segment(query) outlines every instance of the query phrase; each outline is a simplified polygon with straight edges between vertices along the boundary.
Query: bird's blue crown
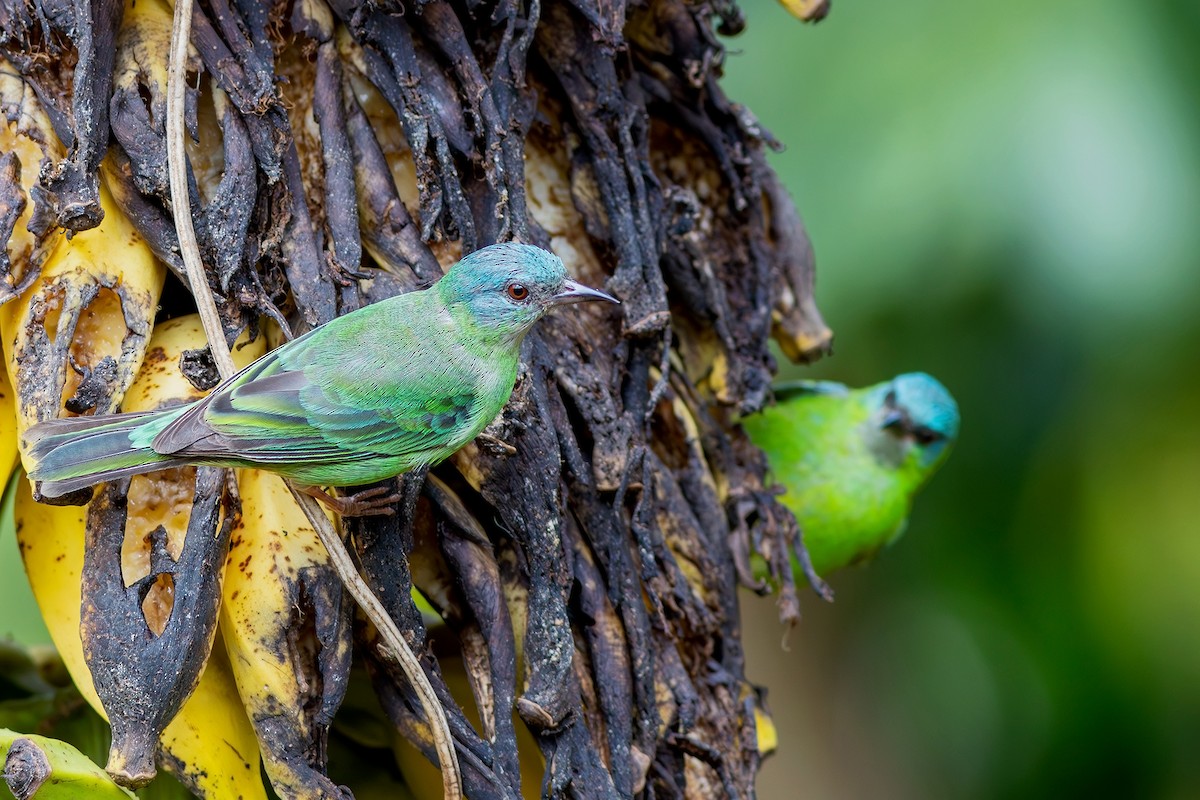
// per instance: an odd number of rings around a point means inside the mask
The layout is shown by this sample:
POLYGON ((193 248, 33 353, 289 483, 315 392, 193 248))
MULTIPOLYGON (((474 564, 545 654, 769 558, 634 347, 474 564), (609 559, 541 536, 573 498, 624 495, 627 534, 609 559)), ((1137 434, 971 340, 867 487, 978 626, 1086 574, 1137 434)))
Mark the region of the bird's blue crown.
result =
POLYGON ((918 372, 899 375, 890 382, 891 390, 894 394, 896 406, 906 411, 912 424, 926 428, 951 441, 956 440, 960 423, 959 409, 955 400, 941 383, 928 374, 918 372))
POLYGON ((453 266, 442 280, 444 296, 450 301, 465 301, 478 294, 501 289, 511 282, 518 281, 533 291, 541 290, 551 294, 561 287, 568 274, 559 256, 539 247, 513 242, 492 245, 470 253, 453 266))

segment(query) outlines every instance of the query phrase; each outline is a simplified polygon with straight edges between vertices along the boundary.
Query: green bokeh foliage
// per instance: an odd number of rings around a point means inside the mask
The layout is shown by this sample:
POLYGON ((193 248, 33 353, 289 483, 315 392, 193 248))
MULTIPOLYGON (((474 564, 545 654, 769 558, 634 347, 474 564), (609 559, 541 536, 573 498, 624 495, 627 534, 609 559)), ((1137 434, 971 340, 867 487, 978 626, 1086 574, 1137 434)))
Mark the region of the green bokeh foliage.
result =
MULTIPOLYGON (((1111 0, 1013 0, 1001 4, 947 0, 836 0, 831 16, 817 27, 801 27, 771 0, 747 1, 748 33, 729 42, 726 88, 789 147, 773 158, 804 215, 818 255, 818 300, 836 335, 834 356, 813 369, 786 368, 784 374, 839 379, 859 386, 915 368, 935 374, 958 396, 964 418, 957 452, 920 498, 906 538, 871 567, 833 578, 840 599, 832 610, 806 605, 809 618, 791 638, 792 652, 780 653, 777 632, 759 628, 750 657, 782 662, 760 668, 780 724, 781 756, 765 768, 763 788, 767 800, 792 796, 807 780, 813 796, 961 797, 1200 796, 1200 491, 1200 147, 1200 53, 1195 46, 1200 7, 1186 2, 1127 4, 1111 0)), ((748 614, 771 614, 769 605, 753 603, 748 614)))

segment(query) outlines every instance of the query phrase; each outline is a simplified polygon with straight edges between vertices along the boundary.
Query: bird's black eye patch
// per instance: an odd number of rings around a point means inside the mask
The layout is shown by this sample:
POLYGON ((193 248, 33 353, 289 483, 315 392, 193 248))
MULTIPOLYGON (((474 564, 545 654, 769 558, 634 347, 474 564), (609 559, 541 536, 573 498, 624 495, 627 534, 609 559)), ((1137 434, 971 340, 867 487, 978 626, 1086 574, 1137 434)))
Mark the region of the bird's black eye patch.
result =
POLYGON ((911 434, 916 442, 923 446, 928 445, 942 438, 940 434, 930 429, 923 426, 917 426, 911 430, 911 434))
POLYGON ((529 296, 529 291, 527 287, 520 283, 510 283, 506 288, 506 294, 513 300, 519 302, 525 301, 529 296))

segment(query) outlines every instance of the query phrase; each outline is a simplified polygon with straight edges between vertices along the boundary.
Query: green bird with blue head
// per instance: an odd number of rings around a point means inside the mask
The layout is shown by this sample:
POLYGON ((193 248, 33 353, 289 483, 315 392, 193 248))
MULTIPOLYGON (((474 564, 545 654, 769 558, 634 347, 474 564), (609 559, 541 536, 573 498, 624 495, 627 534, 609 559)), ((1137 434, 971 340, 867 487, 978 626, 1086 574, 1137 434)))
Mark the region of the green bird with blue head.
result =
POLYGON ((315 487, 360 485, 385 479, 443 460, 477 436, 500 412, 513 391, 522 340, 534 324, 552 308, 569 302, 616 299, 571 280, 560 258, 530 244, 507 243, 488 246, 461 259, 433 287, 387 299, 337 318, 272 351, 217 386, 208 396, 188 405, 152 412, 50 420, 29 428, 22 449, 29 474, 43 496, 55 498, 106 481, 185 464, 267 469, 304 485, 342 513, 390 513, 389 498, 361 497, 359 502, 329 498, 315 487))
POLYGON ((854 390, 833 382, 802 382, 780 385, 775 390, 777 404, 741 421, 753 442, 765 451, 773 478, 787 490, 780 499, 795 515, 801 527, 805 546, 816 574, 822 576, 853 563, 868 559, 903 533, 915 494, 946 460, 959 432, 960 418, 956 402, 943 385, 925 373, 908 373, 874 386, 854 390))

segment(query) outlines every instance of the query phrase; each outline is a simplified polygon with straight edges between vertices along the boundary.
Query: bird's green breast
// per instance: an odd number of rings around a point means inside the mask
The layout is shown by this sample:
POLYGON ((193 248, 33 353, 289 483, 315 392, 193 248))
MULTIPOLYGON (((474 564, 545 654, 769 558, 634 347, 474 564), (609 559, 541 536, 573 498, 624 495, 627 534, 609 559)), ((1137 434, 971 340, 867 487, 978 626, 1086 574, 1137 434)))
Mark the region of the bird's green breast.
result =
POLYGON ((813 395, 781 404, 743 421, 748 433, 767 455, 773 479, 787 489, 781 500, 792 510, 803 529, 805 545, 819 575, 870 556, 898 535, 908 513, 910 492, 906 470, 885 466, 869 451, 863 429, 869 422, 868 408, 853 395, 846 397, 813 395))

